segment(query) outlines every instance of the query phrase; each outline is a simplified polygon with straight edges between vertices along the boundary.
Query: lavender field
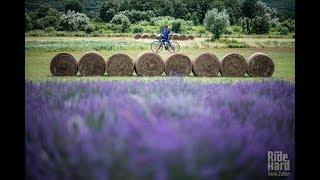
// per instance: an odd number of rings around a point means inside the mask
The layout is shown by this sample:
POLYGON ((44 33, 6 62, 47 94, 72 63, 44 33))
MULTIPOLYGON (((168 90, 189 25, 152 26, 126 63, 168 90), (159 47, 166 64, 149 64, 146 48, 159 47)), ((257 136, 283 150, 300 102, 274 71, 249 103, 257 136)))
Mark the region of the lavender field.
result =
POLYGON ((288 153, 290 161, 290 178, 294 178, 294 154, 295 136, 294 132, 295 110, 295 86, 286 81, 253 82, 226 84, 211 84, 189 83, 178 78, 147 82, 136 81, 120 82, 104 81, 86 82, 54 82, 50 81, 41 83, 26 82, 26 125, 25 145, 26 149, 26 173, 28 179, 117 179, 121 180, 132 179, 153 179, 157 180, 174 179, 267 179, 267 150, 276 150, 288 153))

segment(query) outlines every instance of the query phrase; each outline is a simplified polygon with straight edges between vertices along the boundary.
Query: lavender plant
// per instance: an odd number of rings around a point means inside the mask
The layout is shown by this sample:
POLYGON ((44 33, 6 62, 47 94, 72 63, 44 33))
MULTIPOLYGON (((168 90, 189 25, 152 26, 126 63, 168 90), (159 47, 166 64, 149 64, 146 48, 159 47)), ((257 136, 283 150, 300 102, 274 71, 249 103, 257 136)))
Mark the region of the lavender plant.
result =
POLYGON ((148 82, 131 81, 127 82, 77 82, 67 83, 47 82, 38 84, 30 82, 26 82, 26 119, 25 123, 26 129, 25 140, 26 152, 26 175, 30 179, 170 179, 267 179, 267 150, 277 150, 285 152, 289 155, 291 172, 290 178, 294 177, 294 98, 295 94, 294 85, 283 81, 228 84, 208 84, 188 83, 174 78, 169 80, 148 82))

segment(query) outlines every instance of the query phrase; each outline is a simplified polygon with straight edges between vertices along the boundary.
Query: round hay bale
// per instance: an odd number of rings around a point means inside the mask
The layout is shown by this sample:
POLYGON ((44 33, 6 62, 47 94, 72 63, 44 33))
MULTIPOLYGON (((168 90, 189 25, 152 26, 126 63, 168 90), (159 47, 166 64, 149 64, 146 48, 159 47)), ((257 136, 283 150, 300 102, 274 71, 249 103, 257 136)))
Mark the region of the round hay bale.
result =
POLYGON ((194 36, 193 35, 189 35, 187 38, 190 40, 194 40, 194 36))
POLYGON ((135 34, 134 37, 134 39, 138 39, 142 38, 142 35, 138 33, 139 34, 135 34))
POLYGON ((180 38, 180 36, 176 34, 172 35, 171 39, 175 40, 179 40, 180 38))
POLYGON ((135 63, 135 70, 138 76, 161 76, 163 73, 165 64, 164 61, 159 54, 151 52, 146 52, 139 56, 139 57, 135 63))
POLYGON ((75 58, 72 54, 64 52, 65 53, 60 53, 53 57, 50 64, 50 70, 53 76, 74 76, 77 74, 78 70, 78 66, 77 62, 75 58))
POLYGON ((107 62, 106 71, 109 76, 131 76, 134 70, 134 63, 132 59, 127 55, 123 53, 117 53, 108 58, 107 62))
POLYGON ((247 63, 244 57, 239 54, 235 53, 230 53, 223 57, 221 63, 220 62, 221 68, 221 72, 222 76, 233 77, 240 77, 245 75, 247 71, 248 67, 247 63))
POLYGON ((151 36, 150 34, 150 38, 153 39, 157 39, 157 35, 152 34, 151 36))
POLYGON ((181 35, 180 38, 180 40, 187 40, 188 39, 186 35, 181 35))
POLYGON ((104 59, 100 54, 93 52, 90 52, 86 53, 80 58, 79 63, 79 71, 81 75, 86 76, 100 76, 104 74, 106 70, 106 63, 104 59))
POLYGON ((149 39, 150 38, 149 35, 145 34, 141 37, 144 39, 149 39))
POLYGON ((265 54, 258 52, 257 52, 248 57, 248 75, 254 77, 271 77, 274 72, 275 67, 274 63, 270 57, 265 54))
POLYGON ((195 76, 204 76, 209 77, 216 76, 219 74, 220 70, 220 64, 219 60, 214 54, 208 53, 201 53, 203 54, 199 54, 192 62, 192 67, 193 65, 192 71, 195 76))
POLYGON ((169 76, 186 76, 190 74, 192 70, 192 65, 191 61, 188 56, 185 55, 181 53, 177 53, 172 55, 166 60, 165 65, 165 74, 169 76))

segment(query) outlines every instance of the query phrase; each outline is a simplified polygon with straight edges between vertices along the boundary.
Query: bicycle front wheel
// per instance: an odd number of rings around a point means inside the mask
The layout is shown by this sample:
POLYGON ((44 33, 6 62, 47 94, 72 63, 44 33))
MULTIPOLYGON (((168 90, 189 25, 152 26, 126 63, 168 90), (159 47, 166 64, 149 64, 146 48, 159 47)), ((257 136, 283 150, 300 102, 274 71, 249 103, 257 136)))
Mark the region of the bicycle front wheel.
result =
POLYGON ((155 41, 151 43, 151 50, 156 53, 160 52, 162 50, 163 46, 161 42, 159 41, 155 41))
POLYGON ((171 46, 169 46, 168 50, 170 51, 168 52, 175 53, 179 52, 180 48, 180 45, 176 42, 171 42, 171 46))

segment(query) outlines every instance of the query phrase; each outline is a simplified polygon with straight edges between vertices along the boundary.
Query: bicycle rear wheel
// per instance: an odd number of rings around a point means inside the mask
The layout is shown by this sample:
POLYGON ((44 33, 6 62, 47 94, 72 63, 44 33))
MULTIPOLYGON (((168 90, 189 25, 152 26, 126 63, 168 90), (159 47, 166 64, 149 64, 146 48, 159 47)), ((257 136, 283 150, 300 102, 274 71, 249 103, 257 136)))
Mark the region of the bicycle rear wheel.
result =
POLYGON ((171 42, 171 46, 168 47, 169 52, 174 53, 175 53, 179 52, 180 48, 180 46, 177 42, 173 41, 171 42))
POLYGON ((160 52, 163 48, 163 46, 161 42, 159 41, 155 41, 151 43, 151 50, 156 53, 160 52))

